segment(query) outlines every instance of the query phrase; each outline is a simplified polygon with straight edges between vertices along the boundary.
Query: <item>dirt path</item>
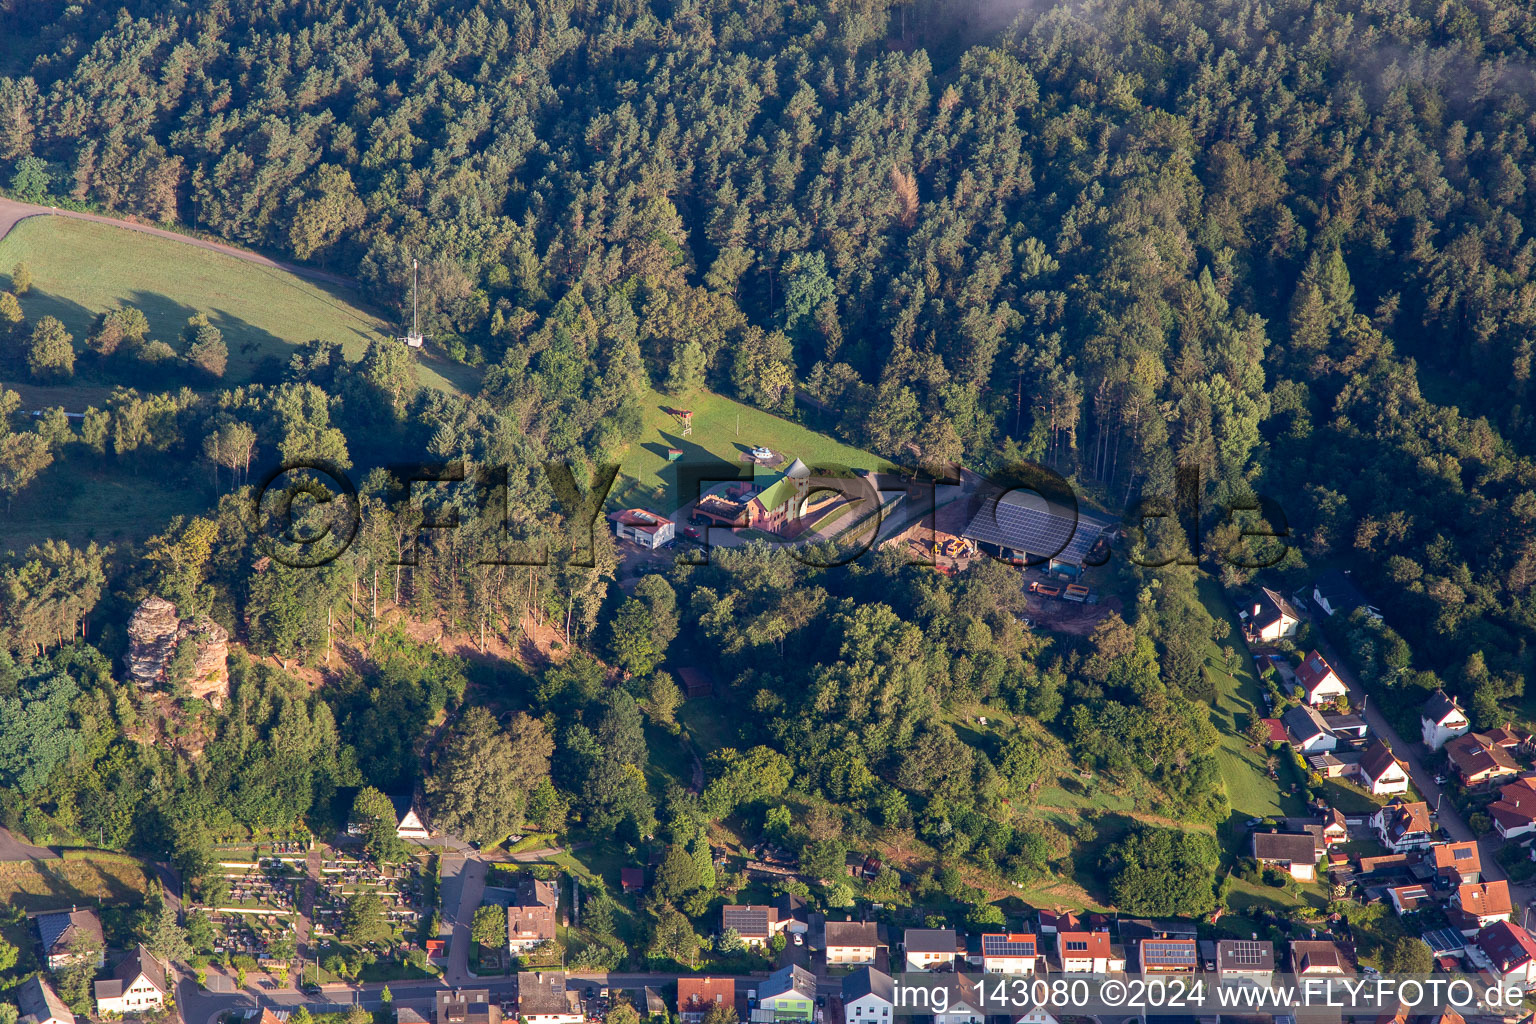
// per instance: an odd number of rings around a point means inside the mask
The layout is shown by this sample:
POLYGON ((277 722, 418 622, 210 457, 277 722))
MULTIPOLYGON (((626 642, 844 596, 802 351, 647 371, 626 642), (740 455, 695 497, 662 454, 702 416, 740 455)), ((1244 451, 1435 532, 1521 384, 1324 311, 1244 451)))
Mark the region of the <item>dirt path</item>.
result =
POLYGON ((0 239, 1 241, 19 221, 35 216, 57 216, 94 222, 144 233, 224 254, 246 262, 279 270, 310 280, 357 290, 357 282, 341 275, 276 260, 232 245, 194 237, 149 225, 103 215, 78 212, 20 202, 0 198, 0 239))

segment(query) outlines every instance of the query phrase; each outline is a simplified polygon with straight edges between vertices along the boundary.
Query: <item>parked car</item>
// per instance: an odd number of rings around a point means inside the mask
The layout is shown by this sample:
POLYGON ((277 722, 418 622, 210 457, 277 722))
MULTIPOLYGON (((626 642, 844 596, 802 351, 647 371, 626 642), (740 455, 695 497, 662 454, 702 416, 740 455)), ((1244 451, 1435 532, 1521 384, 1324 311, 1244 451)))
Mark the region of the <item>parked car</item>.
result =
POLYGON ((795 945, 799 946, 804 944, 804 940, 803 935, 799 933, 795 933, 793 936, 793 941, 795 945))

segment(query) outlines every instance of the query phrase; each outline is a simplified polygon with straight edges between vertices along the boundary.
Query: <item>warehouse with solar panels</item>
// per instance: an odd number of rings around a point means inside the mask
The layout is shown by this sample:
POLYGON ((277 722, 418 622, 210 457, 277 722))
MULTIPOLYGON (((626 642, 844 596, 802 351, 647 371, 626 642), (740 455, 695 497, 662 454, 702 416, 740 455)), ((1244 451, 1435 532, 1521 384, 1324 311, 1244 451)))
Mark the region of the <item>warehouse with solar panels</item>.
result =
POLYGON ((1102 563, 1114 524, 1107 520, 1055 503, 1029 491, 1015 490, 983 501, 961 535, 977 543, 981 550, 995 557, 1018 564, 1040 565, 1053 572, 1071 576, 1079 576, 1086 565, 1102 563))

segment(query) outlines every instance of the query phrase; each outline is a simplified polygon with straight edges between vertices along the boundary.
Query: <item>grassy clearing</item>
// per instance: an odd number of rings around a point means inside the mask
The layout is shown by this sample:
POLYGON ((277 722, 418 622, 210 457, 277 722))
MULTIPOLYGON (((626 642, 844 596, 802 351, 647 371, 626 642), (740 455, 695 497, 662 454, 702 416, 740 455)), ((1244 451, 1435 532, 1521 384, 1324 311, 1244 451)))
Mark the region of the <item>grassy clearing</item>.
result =
POLYGON ((610 495, 610 507, 653 506, 668 513, 696 495, 680 495, 676 465, 667 461, 668 448, 681 449, 684 463, 724 462, 733 471, 751 471, 742 458, 753 446, 764 445, 787 458, 800 458, 811 467, 840 466, 856 469, 874 469, 886 463, 880 458, 817 433, 801 425, 713 393, 700 392, 687 396, 670 396, 652 390, 645 395, 640 440, 631 443, 621 463, 620 475, 610 495), (681 423, 670 409, 692 409, 692 435, 683 438, 681 423))
POLYGON ((1276 782, 1269 777, 1264 765, 1265 753, 1252 748, 1242 733, 1250 717, 1265 715, 1257 673, 1251 657, 1241 640, 1237 625, 1216 581, 1206 579, 1199 582, 1199 596, 1212 617, 1232 624, 1233 632, 1227 642, 1238 654, 1237 667, 1229 672, 1220 646, 1212 641, 1206 650, 1205 667, 1217 689, 1218 699, 1212 710, 1212 719, 1222 734, 1217 756, 1235 817, 1241 818, 1305 814, 1305 806, 1300 798, 1290 794, 1282 794, 1276 782))
POLYGON ((126 862, 119 859, 86 858, 77 860, 55 860, 0 863, 0 904, 19 908, 29 914, 74 906, 135 905, 143 901, 149 878, 138 862, 126 862))
POLYGON ((124 465, 108 461, 93 463, 73 459, 53 464, 16 497, 9 511, 0 503, 0 554, 7 550, 19 552, 50 537, 80 544, 90 541, 115 544, 140 541, 161 529, 175 514, 199 514, 215 505, 211 479, 189 466, 166 466, 160 474, 146 469, 137 475, 124 465))
MULTIPOLYGON (((292 346, 317 338, 341 343, 348 358, 359 359, 369 339, 394 330, 379 317, 363 308, 357 294, 191 245, 108 225, 61 217, 39 216, 20 221, 0 243, 0 265, 6 272, 18 262, 28 262, 35 278, 32 290, 21 301, 30 321, 49 314, 65 322, 80 348, 95 314, 122 305, 133 305, 146 313, 153 337, 175 346, 187 318, 203 311, 222 332, 231 352, 226 380, 234 384, 248 379, 260 363, 272 357, 286 364, 292 346)), ((465 385, 469 369, 436 360, 421 366, 421 382, 442 391, 465 385)))

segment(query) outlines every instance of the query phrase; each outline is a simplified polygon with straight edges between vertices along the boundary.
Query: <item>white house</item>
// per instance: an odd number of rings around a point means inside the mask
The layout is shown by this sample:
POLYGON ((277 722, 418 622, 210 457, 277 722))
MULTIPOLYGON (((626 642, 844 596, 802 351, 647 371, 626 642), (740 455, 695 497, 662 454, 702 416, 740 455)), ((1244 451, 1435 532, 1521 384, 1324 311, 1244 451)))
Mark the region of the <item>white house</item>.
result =
POLYGON ((1108 932, 1059 931, 1057 935, 1059 968, 1062 973, 1108 973, 1125 970, 1124 955, 1117 956, 1111 945, 1108 932))
POLYGON ((1040 954, 1036 936, 1031 933, 989 933, 981 935, 981 965, 984 973, 997 974, 1033 974, 1036 968, 1040 954))
POLYGON ((1314 649, 1307 656, 1295 672, 1296 683, 1304 690, 1308 704, 1315 706, 1331 702, 1347 695, 1347 687, 1327 661, 1314 649))
POLYGON ((50 985, 39 975, 35 975, 16 989, 15 996, 20 1013, 19 1024, 76 1024, 76 1017, 65 1005, 50 985))
POLYGON ((871 965, 875 963, 880 946, 879 925, 873 922, 841 922, 827 921, 824 927, 824 948, 826 960, 829 966, 844 966, 871 965))
POLYGON ((138 1014, 161 1007, 171 992, 164 967, 142 944, 115 966, 111 977, 95 982, 94 991, 98 1015, 115 1014, 119 1015, 138 1014))
POLYGON ((1300 623, 1299 617, 1294 609, 1281 595, 1267 588, 1262 588, 1253 602, 1239 611, 1245 636, 1252 642, 1272 642, 1295 635, 1300 623))
POLYGON ((1252 853, 1256 861, 1262 865, 1272 865, 1286 871, 1299 881, 1310 882, 1316 880, 1316 863, 1319 855, 1317 840, 1313 834, 1306 832, 1295 833, 1281 832, 1256 832, 1251 837, 1252 853))
POLYGON ((981 1001, 974 982, 962 975, 951 975, 938 985, 947 991, 947 1000, 943 1012, 938 1012, 938 1007, 934 1005, 933 1024, 984 1024, 985 1015, 981 1008, 981 1001))
POLYGON ((954 965, 957 955, 964 955, 956 932, 951 929, 906 929, 903 942, 906 971, 927 971, 954 965))
POLYGON ((1500 835, 1507 840, 1528 834, 1536 830, 1536 779, 1522 778, 1501 787, 1499 799, 1488 806, 1488 811, 1500 835))
POLYGON ((1337 749, 1338 740, 1326 724, 1316 709, 1308 705, 1297 705, 1284 713, 1281 720, 1295 749, 1304 754, 1322 753, 1337 749))
POLYGON ((1042 1006, 1036 1005, 1026 1013, 1013 1015, 1013 1024, 1060 1024, 1059 1019, 1042 1006))
POLYGON ((530 1024, 584 1024, 586 1019, 577 989, 567 985, 567 974, 562 971, 540 971, 536 972, 523 972, 518 975, 518 1016, 530 1024))
POLYGON ((101 923, 94 910, 77 908, 67 912, 40 914, 35 920, 49 971, 58 971, 79 959, 76 948, 94 949, 98 968, 105 965, 104 941, 101 923))
POLYGON ((615 536, 619 539, 631 541, 639 546, 651 549, 661 548, 672 542, 675 535, 675 523, 668 517, 643 509, 630 509, 612 513, 609 517, 614 525, 615 536))
POLYGON ((1536 984, 1536 943, 1523 927, 1508 921, 1498 921, 1479 932, 1475 941, 1476 947, 1489 962, 1491 971, 1501 983, 1527 985, 1536 984))
POLYGON ((397 819, 396 833, 399 838, 423 840, 430 838, 430 833, 414 804, 414 796, 407 794, 394 794, 389 797, 397 819))
POLYGON ((1458 887, 1453 899, 1454 905, 1461 913, 1460 929, 1464 935, 1472 935, 1495 923, 1510 921, 1513 913, 1512 901, 1507 881, 1500 880, 1483 883, 1462 884, 1458 887))
POLYGON ((1393 853, 1430 846, 1435 842, 1435 829, 1429 817, 1427 804, 1423 802, 1407 803, 1396 797, 1372 816, 1371 824, 1381 842, 1393 853))
POLYGON ((891 1024, 895 989, 894 981, 891 976, 871 967, 866 966, 844 977, 842 984, 845 1024, 891 1024))
POLYGON ((1432 750, 1438 750, 1450 740, 1468 733, 1471 729, 1470 720, 1454 699, 1445 694, 1443 690, 1437 689, 1433 695, 1426 701, 1421 710, 1422 741, 1432 750))
POLYGON ((1397 796, 1407 793, 1409 786, 1409 776, 1405 764, 1396 757, 1386 743, 1378 739, 1368 750, 1356 766, 1362 786, 1375 796, 1397 796))

